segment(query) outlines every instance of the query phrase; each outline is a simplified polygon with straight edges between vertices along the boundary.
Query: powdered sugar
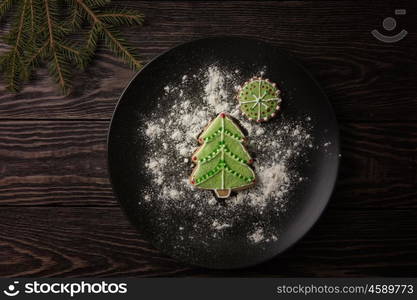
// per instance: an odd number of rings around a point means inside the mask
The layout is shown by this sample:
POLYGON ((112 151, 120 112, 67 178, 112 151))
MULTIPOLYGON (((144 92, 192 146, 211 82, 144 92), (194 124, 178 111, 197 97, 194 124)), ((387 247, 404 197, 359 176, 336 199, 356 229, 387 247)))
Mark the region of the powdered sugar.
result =
MULTIPOLYGON (((282 164, 276 164, 263 170, 262 171, 259 176, 259 179, 263 186, 263 198, 267 198, 277 191, 277 187, 283 187, 287 186, 290 181, 286 166, 282 164)), ((283 193, 280 190, 279 193, 283 193)))
POLYGON ((221 223, 217 220, 214 220, 212 224, 212 227, 216 229, 217 230, 222 230, 226 228, 231 227, 231 225, 226 223, 221 223))
POLYGON ((225 87, 225 78, 217 66, 210 66, 206 74, 206 80, 207 82, 204 89, 205 95, 205 100, 208 105, 217 113, 224 112, 228 112, 230 109, 230 105, 229 96, 227 91, 225 87))
POLYGON ((258 243, 265 239, 264 235, 263 230, 262 228, 257 228, 255 231, 248 236, 248 239, 254 243, 258 243))
POLYGON ((158 137, 161 133, 163 129, 157 124, 153 123, 155 124, 150 123, 147 127, 145 133, 148 137, 153 139, 154 138, 158 137))

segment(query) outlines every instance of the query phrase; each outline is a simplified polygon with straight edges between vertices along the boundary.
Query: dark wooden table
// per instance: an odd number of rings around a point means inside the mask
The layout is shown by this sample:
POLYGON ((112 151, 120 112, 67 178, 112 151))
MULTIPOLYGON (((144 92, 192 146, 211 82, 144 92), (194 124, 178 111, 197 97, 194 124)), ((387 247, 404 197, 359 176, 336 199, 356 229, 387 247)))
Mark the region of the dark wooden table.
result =
MULTIPOLYGON (((257 267, 235 271, 214 271, 187 266, 159 253, 131 226, 123 215, 112 193, 106 166, 106 135, 111 115, 119 95, 134 74, 125 65, 105 51, 100 51, 94 64, 84 73, 76 76, 73 94, 63 97, 43 70, 17 95, 4 92, 3 82, 0 87, 0 276, 56 276, 71 277, 94 276, 371 276, 417 276, 417 37, 415 21, 417 2, 411 1, 331 1, 241 2, 150 2, 122 1, 123 5, 141 10, 146 14, 147 24, 142 28, 131 28, 125 31, 127 38, 135 44, 145 61, 182 42, 206 36, 226 34, 260 38, 293 53, 319 81, 332 102, 341 126, 342 160, 338 184, 329 206, 318 223, 298 244, 282 255, 257 267), (398 43, 387 44, 377 41, 369 32, 376 27, 383 31, 381 23, 385 17, 394 16, 394 8, 407 8, 407 16, 397 16, 398 31, 403 28, 409 31, 408 37, 398 43)), ((0 44, 0 52, 6 48, 0 44)))

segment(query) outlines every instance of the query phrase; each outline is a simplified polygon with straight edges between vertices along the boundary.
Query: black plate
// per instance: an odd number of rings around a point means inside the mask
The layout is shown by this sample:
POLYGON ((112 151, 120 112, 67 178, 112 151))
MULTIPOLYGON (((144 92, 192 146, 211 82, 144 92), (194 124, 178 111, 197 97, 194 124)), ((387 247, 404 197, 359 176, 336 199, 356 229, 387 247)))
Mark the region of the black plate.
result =
MULTIPOLYGON (((130 83, 119 100, 111 122, 108 139, 108 161, 112 185, 123 209, 131 221, 154 245, 165 253, 187 263, 212 268, 238 268, 257 264, 267 260, 282 252, 300 239, 315 223, 323 211, 330 197, 336 180, 339 161, 339 148, 338 127, 333 110, 321 88, 308 72, 288 54, 262 41, 233 37, 218 37, 197 40, 177 46, 158 57, 145 66, 130 83), (148 205, 143 205, 143 191, 150 187, 150 178, 143 170, 146 156, 146 141, 138 133, 144 125, 140 120, 155 113, 158 104, 164 108, 172 103, 161 103, 161 92, 167 83, 177 81, 180 75, 198 70, 214 62, 221 65, 237 67, 249 76, 254 68, 267 67, 267 77, 283 87, 283 113, 290 118, 303 118, 308 114, 314 122, 312 134, 317 143, 326 143, 326 149, 320 146, 309 152, 305 164, 301 163, 299 167, 304 176, 309 179, 301 187, 291 193, 292 208, 275 224, 281 228, 278 241, 256 246, 247 245, 240 240, 240 230, 232 231, 227 237, 210 243, 184 241, 179 251, 176 224, 188 219, 187 214, 177 213, 163 218, 170 221, 170 227, 162 226, 158 223, 158 212, 148 205)), ((246 222, 253 222, 249 217, 246 222)))

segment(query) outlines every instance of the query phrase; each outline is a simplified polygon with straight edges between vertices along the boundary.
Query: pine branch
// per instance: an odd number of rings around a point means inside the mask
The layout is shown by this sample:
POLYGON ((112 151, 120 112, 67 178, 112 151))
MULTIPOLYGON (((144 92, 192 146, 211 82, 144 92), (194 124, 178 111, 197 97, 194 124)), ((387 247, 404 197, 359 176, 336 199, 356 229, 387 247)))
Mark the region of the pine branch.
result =
POLYGON ((98 8, 99 8, 103 7, 111 2, 111 0, 82 0, 87 6, 93 9, 98 8))
POLYGON ((82 25, 84 17, 80 11, 80 10, 75 7, 71 10, 71 13, 69 21, 69 27, 73 29, 74 30, 80 29, 82 25))
POLYGON ((70 82, 73 66, 83 70, 93 58, 100 40, 117 56, 126 62, 134 69, 139 69, 141 64, 135 52, 122 37, 116 27, 120 25, 141 25, 143 21, 143 15, 136 11, 119 8, 104 8, 111 0, 0 0, 0 19, 8 12, 14 3, 18 2, 19 6, 13 13, 14 21, 9 32, 3 38, 10 47, 8 51, 0 56, 0 72, 4 73, 7 89, 11 91, 18 91, 21 83, 29 79, 30 75, 42 61, 47 63, 50 74, 61 88, 64 93, 68 93, 70 89, 70 82), (66 39, 70 33, 80 30, 85 23, 91 24, 83 47, 66 39), (66 3, 65 8, 60 4, 66 3))
POLYGON ((142 25, 144 18, 144 16, 138 12, 137 11, 122 9, 118 10, 114 9, 113 10, 109 10, 105 12, 97 14, 98 19, 99 19, 105 23, 113 25, 142 25))
POLYGON ((63 43, 62 42, 60 43, 57 42, 57 45, 61 48, 65 50, 68 54, 68 55, 74 57, 72 58, 77 59, 75 58, 81 56, 81 52, 73 47, 71 46, 66 45, 63 43))
POLYGON ((100 36, 100 26, 97 24, 95 22, 89 32, 85 49, 87 57, 88 60, 92 58, 96 50, 98 41, 100 36))
POLYGON ((25 18, 25 22, 24 24, 27 37, 27 44, 25 48, 25 63, 29 69, 28 74, 30 75, 32 68, 31 64, 27 64, 28 56, 32 55, 32 52, 36 50, 36 45, 37 47, 36 41, 39 37, 43 35, 42 29, 45 28, 42 26, 41 13, 42 11, 39 9, 43 6, 39 4, 40 0, 27 0, 27 8, 25 18))
POLYGON ((49 45, 49 40, 46 40, 43 45, 39 46, 38 45, 35 49, 27 59, 27 64, 31 67, 33 68, 38 65, 39 60, 46 55, 46 50, 49 45))
POLYGON ((135 54, 132 48, 127 46, 126 42, 124 40, 120 35, 118 31, 113 28, 100 19, 99 15, 86 5, 83 0, 75 0, 79 6, 81 8, 85 11, 93 25, 93 26, 97 26, 97 30, 101 33, 101 35, 104 39, 106 44, 112 51, 116 55, 125 61, 129 64, 131 68, 135 69, 139 69, 143 66, 135 54))
POLYGON ((59 34, 56 29, 56 23, 53 18, 54 10, 53 2, 49 0, 44 0, 45 10, 45 15, 49 34, 48 53, 51 58, 49 69, 50 73, 55 79, 65 94, 69 92, 69 79, 70 75, 69 66, 67 62, 62 54, 59 50, 59 47, 56 43, 56 38, 59 34))
MULTIPOLYGON (((11 65, 12 69, 10 78, 12 78, 12 81, 16 78, 16 73, 19 72, 18 70, 20 66, 20 54, 22 53, 21 49, 21 45, 23 34, 23 28, 26 5, 26 1, 24 1, 21 12, 19 13, 21 14, 17 30, 17 34, 15 43, 14 48, 10 51, 12 51, 12 58, 11 65)), ((9 87, 12 91, 16 89, 13 82, 11 82, 9 82, 9 87)))
POLYGON ((134 49, 128 46, 125 41, 120 35, 118 31, 109 27, 103 27, 102 29, 106 45, 113 51, 113 53, 128 63, 131 68, 139 70, 143 66, 139 60, 134 53, 134 49))
POLYGON ((14 0, 2 0, 2 2, 0 4, 0 21, 2 18, 11 7, 12 7, 14 0))
POLYGON ((23 62, 23 51, 25 44, 26 37, 24 32, 25 28, 24 23, 27 6, 27 0, 24 0, 18 10, 19 16, 15 29, 10 32, 7 38, 13 46, 5 55, 6 59, 2 60, 2 69, 6 71, 6 89, 15 92, 19 90, 19 81, 28 78, 28 69, 23 62))
POLYGON ((35 33, 35 21, 36 23, 35 14, 36 16, 35 11, 34 0, 30 0, 28 1, 29 6, 28 8, 29 16, 28 21, 30 24, 30 36, 33 37, 34 37, 35 33))
POLYGON ((61 42, 56 42, 56 44, 60 49, 66 60, 73 62, 79 69, 84 70, 87 64, 87 56, 85 52, 85 51, 77 49, 77 45, 71 44, 69 42, 59 41, 61 42))

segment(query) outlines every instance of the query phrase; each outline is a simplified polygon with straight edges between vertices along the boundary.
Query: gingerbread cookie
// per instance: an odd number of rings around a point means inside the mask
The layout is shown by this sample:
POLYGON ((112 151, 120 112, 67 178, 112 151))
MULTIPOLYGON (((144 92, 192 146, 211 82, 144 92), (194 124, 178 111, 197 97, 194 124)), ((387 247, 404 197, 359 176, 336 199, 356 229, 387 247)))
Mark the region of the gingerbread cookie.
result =
POLYGON ((198 138, 198 142, 202 145, 193 153, 192 160, 196 165, 190 177, 190 183, 199 188, 214 190, 218 198, 225 198, 229 197, 232 190, 246 189, 255 183, 255 173, 249 165, 254 162, 244 146, 246 139, 242 132, 229 116, 224 113, 220 113, 217 117, 208 124, 198 138))
POLYGON ((255 77, 244 83, 238 92, 237 97, 241 111, 250 120, 254 120, 257 122, 261 122, 266 121, 275 116, 280 108, 281 99, 280 96, 280 92, 275 83, 270 82, 268 79, 263 79, 259 77, 255 77))

